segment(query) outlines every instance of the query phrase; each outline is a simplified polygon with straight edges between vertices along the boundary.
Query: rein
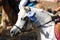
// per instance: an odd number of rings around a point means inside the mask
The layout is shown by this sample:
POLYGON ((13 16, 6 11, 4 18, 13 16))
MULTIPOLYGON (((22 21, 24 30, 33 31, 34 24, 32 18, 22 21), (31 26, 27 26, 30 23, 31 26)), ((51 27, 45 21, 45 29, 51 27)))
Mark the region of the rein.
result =
POLYGON ((55 19, 59 18, 60 21, 60 17, 54 16, 57 18, 55 18, 44 24, 42 25, 45 25, 53 21, 56 22, 56 20, 55 19))
MULTIPOLYGON (((26 17, 25 19, 27 20, 25 20, 26 21, 23 27, 25 26, 27 26, 28 23, 28 18, 26 17), (26 18, 27 18, 27 19, 26 18)), ((57 22, 55 20, 56 18, 54 20, 52 19, 52 20, 50 20, 50 21, 42 25, 45 25, 53 21, 57 22)), ((23 30, 19 28, 19 26, 16 25, 13 25, 16 26, 19 30, 23 30)), ((57 17, 57 18, 60 18, 60 17, 57 17)), ((29 21, 32 21, 29 19, 29 21)), ((32 22, 31 23, 32 23, 32 22)))
POLYGON ((14 25, 15 26, 20 30, 22 29, 18 27, 20 26, 14 25))

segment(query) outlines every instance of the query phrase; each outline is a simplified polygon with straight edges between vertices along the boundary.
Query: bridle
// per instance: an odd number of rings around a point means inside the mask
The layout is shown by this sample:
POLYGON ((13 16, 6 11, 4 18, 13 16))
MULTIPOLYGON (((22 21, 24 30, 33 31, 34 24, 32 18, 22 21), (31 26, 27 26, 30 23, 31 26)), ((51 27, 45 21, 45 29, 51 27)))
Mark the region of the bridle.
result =
MULTIPOLYGON (((23 28, 25 26, 26 27, 28 23, 28 18, 31 21, 30 18, 27 16, 24 19, 21 19, 25 21, 25 24, 23 25, 23 28)), ((55 20, 56 18, 51 20, 50 21, 42 25, 45 25, 51 22, 54 21, 56 22, 55 20)), ((13 25, 16 26, 19 29, 21 30, 17 25, 13 25)), ((58 17, 56 16, 57 18, 60 18, 60 17, 58 17)), ((32 23, 32 22, 31 22, 32 23)))
POLYGON ((15 26, 20 30, 22 29, 18 27, 20 26, 14 25, 15 26))
POLYGON ((22 30, 21 28, 18 27, 20 26, 14 25, 14 26, 18 28, 18 29, 22 31, 24 29, 25 29, 29 21, 32 23, 29 17, 27 15, 23 20, 21 17, 21 20, 25 21, 25 25, 24 23, 22 30))

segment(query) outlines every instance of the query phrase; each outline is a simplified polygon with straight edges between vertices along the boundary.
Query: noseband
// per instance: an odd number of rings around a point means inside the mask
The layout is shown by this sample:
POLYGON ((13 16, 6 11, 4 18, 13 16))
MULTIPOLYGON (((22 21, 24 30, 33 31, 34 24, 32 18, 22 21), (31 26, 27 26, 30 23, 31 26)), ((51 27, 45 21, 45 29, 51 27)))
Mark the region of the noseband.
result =
POLYGON ((15 26, 20 30, 22 29, 18 27, 20 26, 14 25, 15 26))
POLYGON ((29 17, 27 15, 25 18, 21 18, 21 20, 25 21, 25 25, 24 23, 22 30, 19 26, 15 25, 13 26, 16 26, 20 31, 21 29, 21 31, 25 29, 29 21, 32 23, 29 17))

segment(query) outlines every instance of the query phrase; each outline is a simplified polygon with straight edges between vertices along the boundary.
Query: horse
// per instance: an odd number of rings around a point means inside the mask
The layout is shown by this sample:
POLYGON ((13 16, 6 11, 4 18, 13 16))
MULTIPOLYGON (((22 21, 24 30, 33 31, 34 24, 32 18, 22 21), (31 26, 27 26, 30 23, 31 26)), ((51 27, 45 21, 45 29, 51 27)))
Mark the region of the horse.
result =
MULTIPOLYGON (((40 5, 40 4, 39 3, 39 5, 40 5)), ((38 7, 38 6, 37 5, 37 7, 38 7)))
MULTIPOLYGON (((16 23, 17 19, 17 15, 19 11, 19 8, 18 8, 20 1, 18 0, 1 0, 2 10, 2 19, 1 23, 0 28, 4 28, 1 30, 8 29, 9 29, 16 23)), ((47 10, 47 8, 44 4, 37 2, 34 6, 39 9, 40 8, 44 8, 42 9, 47 10)))
POLYGON ((0 0, 0 10, 2 14, 1 18, 2 16, 0 27, 0 34, 4 33, 2 32, 6 30, 4 29, 8 29, 9 30, 12 26, 13 25, 14 25, 17 19, 17 14, 19 10, 18 7, 18 1, 16 0, 0 0), (12 2, 12 3, 11 4, 11 2, 12 2), (14 5, 14 6, 13 7, 13 5, 14 5), (14 20, 14 21, 13 22, 13 20, 14 20))
POLYGON ((5 28, 6 26, 8 26, 8 25, 14 25, 15 22, 16 22, 17 19, 17 13, 18 13, 19 9, 18 9, 18 1, 17 0, 1 0, 1 5, 2 5, 2 21, 0 26, 2 27, 3 26, 5 28), (12 18, 12 15, 13 15, 13 18, 12 18), (13 2, 12 4, 11 2, 13 2), (13 21, 13 20, 15 20, 13 21), (14 6, 13 6, 14 5, 14 6), (13 14, 14 14, 14 15, 13 14), (12 23, 13 22, 13 23, 12 23))
MULTIPOLYGON (((39 40, 41 39, 41 40, 55 40, 54 38, 55 38, 55 35, 54 35, 54 26, 55 26, 55 23, 52 21, 50 23, 47 24, 45 24, 46 23, 45 21, 47 20, 47 22, 53 19, 51 19, 51 16, 54 16, 54 15, 51 15, 51 13, 47 12, 46 11, 43 11, 43 9, 32 8, 30 7, 31 8, 31 11, 36 12, 36 16, 39 19, 39 21, 41 23, 42 27, 39 28, 39 27, 37 27, 37 31, 36 31, 38 36, 37 38, 39 40), (43 18, 46 17, 45 19, 43 18), (43 17, 43 15, 45 16, 43 17), (49 17, 47 18, 47 16, 49 17), (49 18, 49 19, 48 19, 49 18)), ((10 32, 12 36, 17 33, 19 32, 21 32, 21 29, 22 29, 25 23, 25 21, 20 19, 26 17, 26 13, 24 7, 21 8, 21 11, 18 13, 18 19, 15 25, 12 27, 12 29, 10 30, 10 32), (23 11, 23 12, 22 12, 23 11)))
MULTIPOLYGON (((3 26, 3 23, 6 26, 11 24, 11 25, 14 25, 17 19, 17 14, 18 14, 19 10, 18 6, 19 6, 20 1, 19 0, 3 0, 1 1, 1 4, 3 7, 2 7, 2 21, 0 26, 3 26), (12 20, 12 16, 14 14, 14 16, 12 20), (9 12, 11 10, 11 13, 9 12), (7 12, 6 10, 8 10, 7 12), (6 17, 6 18, 3 18, 6 17), (11 2, 13 2, 11 3, 11 2), (12 15, 10 16, 10 15, 12 15), (4 20, 6 20, 4 21, 4 20), (14 20, 14 21, 13 20, 14 20), (13 22, 13 23, 12 23, 13 22)), ((34 6, 39 9, 39 8, 42 8, 44 9, 47 10, 47 7, 41 3, 38 2, 34 6)))

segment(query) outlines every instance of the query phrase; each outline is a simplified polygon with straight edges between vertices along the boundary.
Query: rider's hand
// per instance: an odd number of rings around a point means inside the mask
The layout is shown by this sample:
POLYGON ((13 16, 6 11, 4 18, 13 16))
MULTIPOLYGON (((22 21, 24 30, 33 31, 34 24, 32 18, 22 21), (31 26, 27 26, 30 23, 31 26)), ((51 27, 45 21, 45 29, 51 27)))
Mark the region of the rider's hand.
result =
POLYGON ((56 11, 51 12, 54 14, 55 14, 58 12, 56 11))
POLYGON ((56 15, 58 16, 52 16, 52 20, 54 21, 58 21, 60 18, 60 16, 56 15))

